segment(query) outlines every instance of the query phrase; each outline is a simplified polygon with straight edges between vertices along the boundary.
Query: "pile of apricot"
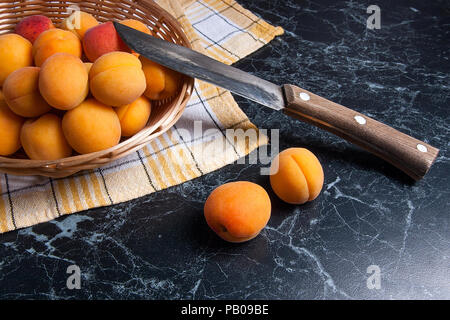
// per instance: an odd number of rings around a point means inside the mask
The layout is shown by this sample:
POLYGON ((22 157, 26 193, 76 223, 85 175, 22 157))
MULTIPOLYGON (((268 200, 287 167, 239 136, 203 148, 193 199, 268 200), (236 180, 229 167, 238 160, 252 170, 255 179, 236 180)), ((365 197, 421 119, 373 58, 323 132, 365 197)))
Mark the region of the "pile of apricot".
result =
MULTIPOLYGON (((16 25, 14 33, 0 35, 0 156, 10 156, 22 149, 31 160, 54 160, 68 157, 75 153, 84 154, 104 150, 117 145, 122 137, 130 137, 144 128, 150 118, 152 101, 166 99, 175 95, 179 87, 181 75, 147 59, 128 48, 117 34, 112 22, 99 23, 92 15, 84 12, 76 12, 56 27, 48 17, 36 15, 25 18, 16 25)), ((140 21, 128 19, 120 23, 152 35, 150 29, 140 21)))
MULTIPOLYGON (((204 206, 204 216, 209 227, 221 238, 230 242, 244 242, 256 237, 267 224, 271 215, 271 202, 268 194, 265 189, 254 183, 246 181, 237 181, 224 184, 216 188, 207 199, 204 206)), ((316 199, 322 190, 324 179, 323 169, 317 157, 311 152, 304 148, 289 148, 278 154, 272 161, 270 172, 270 184, 275 194, 282 200, 291 204, 299 205, 316 199)))

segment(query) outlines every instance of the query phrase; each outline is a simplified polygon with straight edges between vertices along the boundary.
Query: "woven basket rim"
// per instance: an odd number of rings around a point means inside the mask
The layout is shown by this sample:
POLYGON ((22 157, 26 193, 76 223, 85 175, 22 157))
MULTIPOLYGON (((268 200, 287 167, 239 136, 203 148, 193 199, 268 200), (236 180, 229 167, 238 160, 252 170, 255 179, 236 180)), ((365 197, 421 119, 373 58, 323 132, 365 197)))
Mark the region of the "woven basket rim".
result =
MULTIPOLYGON (((148 123, 146 127, 131 137, 124 139, 118 144, 108 149, 86 154, 78 154, 56 160, 37 160, 0 156, 0 172, 10 173, 18 175, 38 175, 52 177, 62 177, 71 175, 86 168, 94 169, 121 158, 143 147, 149 142, 171 128, 181 116, 192 94, 195 80, 191 77, 183 75, 180 92, 171 101, 166 103, 167 110, 158 111, 160 118, 153 124, 148 123)), ((4 17, 4 12, 15 11, 10 9, 4 10, 5 7, 20 6, 26 4, 38 4, 56 7, 62 5, 67 7, 74 4, 83 5, 100 5, 100 9, 111 10, 107 7, 103 8, 101 6, 113 2, 119 5, 128 5, 138 7, 135 12, 115 12, 116 16, 120 14, 127 18, 135 18, 138 12, 142 21, 142 13, 145 17, 145 24, 154 31, 158 30, 158 36, 187 47, 191 49, 191 45, 179 22, 169 13, 151 0, 111 0, 100 2, 95 1, 61 1, 57 2, 26 1, 22 2, 14 1, 9 1, 0 4, 0 26, 10 23, 11 17, 4 17)), ((23 13, 29 10, 34 14, 41 14, 46 15, 43 9, 39 13, 33 6, 30 10, 25 5, 23 13)), ((56 16, 61 19, 68 16, 58 12, 56 16)), ((55 14, 47 15, 53 20, 55 14)), ((99 10, 100 16, 95 16, 105 18, 99 10)), ((14 17, 16 13, 11 13, 14 17)))

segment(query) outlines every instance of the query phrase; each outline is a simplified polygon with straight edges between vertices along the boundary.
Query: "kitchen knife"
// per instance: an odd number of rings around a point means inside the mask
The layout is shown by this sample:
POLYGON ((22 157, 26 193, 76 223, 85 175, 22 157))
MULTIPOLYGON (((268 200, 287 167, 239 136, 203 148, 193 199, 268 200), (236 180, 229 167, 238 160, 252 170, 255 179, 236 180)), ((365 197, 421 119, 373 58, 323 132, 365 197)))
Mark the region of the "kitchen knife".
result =
POLYGON ((122 40, 134 51, 153 61, 184 74, 213 84, 233 92, 239 95, 303 121, 317 126, 335 134, 361 147, 385 160, 401 170, 416 180, 420 179, 426 174, 436 158, 439 150, 426 143, 398 131, 369 117, 319 96, 299 87, 288 84, 281 86, 272 83, 220 62, 190 49, 149 35, 118 23, 114 22, 115 27, 122 40))

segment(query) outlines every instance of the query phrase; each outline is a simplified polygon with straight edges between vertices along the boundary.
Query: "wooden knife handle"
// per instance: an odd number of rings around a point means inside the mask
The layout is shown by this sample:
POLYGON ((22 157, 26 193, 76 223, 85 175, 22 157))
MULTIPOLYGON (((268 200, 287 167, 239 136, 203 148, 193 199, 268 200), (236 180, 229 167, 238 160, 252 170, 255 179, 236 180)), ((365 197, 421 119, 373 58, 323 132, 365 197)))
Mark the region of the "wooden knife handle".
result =
POLYGON ((387 161, 416 180, 420 179, 427 173, 437 156, 439 150, 426 143, 409 136, 371 118, 300 88, 292 85, 283 85, 288 106, 283 110, 286 114, 324 129, 337 135, 361 147, 387 161))

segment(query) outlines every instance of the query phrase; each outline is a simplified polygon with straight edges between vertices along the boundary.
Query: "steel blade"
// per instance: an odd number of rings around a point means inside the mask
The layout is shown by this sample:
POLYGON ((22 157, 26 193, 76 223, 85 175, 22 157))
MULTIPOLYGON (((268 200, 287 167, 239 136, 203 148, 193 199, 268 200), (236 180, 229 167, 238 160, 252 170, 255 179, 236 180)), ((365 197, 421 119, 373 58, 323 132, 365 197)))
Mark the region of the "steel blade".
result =
POLYGON ((153 61, 184 74, 213 84, 228 90, 273 109, 279 110, 285 107, 284 95, 281 87, 277 85, 225 64, 190 49, 149 35, 116 22, 114 22, 115 27, 122 40, 133 50, 147 58, 153 61))

